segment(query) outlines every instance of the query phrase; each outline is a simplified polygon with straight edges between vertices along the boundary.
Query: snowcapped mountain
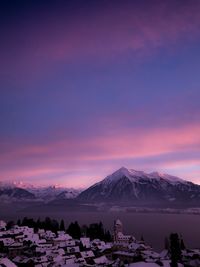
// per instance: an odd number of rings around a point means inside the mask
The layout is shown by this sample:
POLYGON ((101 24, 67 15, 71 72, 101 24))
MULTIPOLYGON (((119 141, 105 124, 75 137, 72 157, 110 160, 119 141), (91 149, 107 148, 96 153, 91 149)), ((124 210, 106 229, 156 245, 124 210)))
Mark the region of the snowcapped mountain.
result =
POLYGON ((81 190, 70 188, 72 189, 66 189, 62 192, 56 196, 56 199, 73 199, 77 197, 81 192, 81 190))
POLYGON ((15 187, 1 187, 0 190, 0 199, 1 201, 12 202, 14 200, 33 200, 35 199, 35 195, 24 189, 15 187))
POLYGON ((30 200, 49 202, 58 199, 70 199, 75 198, 80 194, 81 190, 72 188, 68 188, 57 185, 49 186, 36 186, 29 184, 28 184, 21 182, 14 182, 10 181, 12 182, 0 182, 0 200, 8 201, 11 202, 17 200, 30 200))
POLYGON ((65 190, 64 188, 57 186, 53 186, 55 185, 51 186, 31 187, 27 188, 27 190, 28 190, 32 193, 38 198, 43 199, 49 201, 47 200, 51 200, 53 199, 59 194, 65 190))
POLYGON ((46 187, 41 187, 29 188, 28 190, 33 193, 36 197, 45 201, 46 202, 48 202, 57 199, 71 199, 77 197, 81 190, 76 189, 57 186, 48 186, 46 187))
POLYGON ((142 171, 138 171, 122 167, 118 170, 112 174, 108 176, 103 180, 93 185, 81 193, 78 197, 79 200, 89 202, 93 201, 96 202, 110 202, 117 203, 124 202, 133 204, 146 203, 159 203, 194 202, 198 201, 200 204, 200 186, 171 175, 158 173, 159 172, 146 173, 142 171))

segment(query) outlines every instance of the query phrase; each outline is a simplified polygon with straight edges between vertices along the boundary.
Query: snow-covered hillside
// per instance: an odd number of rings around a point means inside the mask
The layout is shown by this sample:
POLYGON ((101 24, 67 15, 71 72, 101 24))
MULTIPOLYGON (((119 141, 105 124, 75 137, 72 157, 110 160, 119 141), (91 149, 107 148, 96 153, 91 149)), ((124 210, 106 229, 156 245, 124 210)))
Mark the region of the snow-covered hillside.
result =
POLYGON ((84 201, 100 201, 104 202, 108 201, 115 202, 129 202, 133 203, 144 202, 175 202, 196 201, 200 201, 200 186, 171 175, 158 173, 159 172, 146 173, 142 171, 137 171, 123 167, 118 170, 112 174, 108 176, 100 182, 95 184, 84 191, 77 198, 84 201))

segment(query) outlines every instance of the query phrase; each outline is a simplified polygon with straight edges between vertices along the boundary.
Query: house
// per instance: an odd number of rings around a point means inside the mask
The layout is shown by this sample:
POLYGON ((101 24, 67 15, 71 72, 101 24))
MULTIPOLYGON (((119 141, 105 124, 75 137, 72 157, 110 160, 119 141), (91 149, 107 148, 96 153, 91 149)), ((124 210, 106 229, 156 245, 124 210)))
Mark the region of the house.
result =
POLYGON ((6 257, 5 258, 1 258, 0 261, 0 266, 5 267, 16 267, 18 266, 14 264, 11 260, 6 257))
POLYGON ((22 252, 24 248, 23 243, 15 242, 13 244, 8 247, 8 254, 10 258, 13 258, 17 256, 17 255, 21 255, 22 252))
POLYGON ((80 252, 80 250, 79 246, 74 246, 76 247, 67 247, 67 253, 70 254, 74 254, 75 255, 80 252))
POLYGON ((82 258, 86 259, 87 258, 94 258, 95 256, 93 252, 94 251, 89 250, 91 251, 84 251, 80 252, 82 258))
POLYGON ((113 253, 113 260, 120 259, 120 261, 121 261, 129 263, 133 262, 136 256, 136 254, 132 252, 122 251, 117 251, 113 253))
POLYGON ((109 264, 112 262, 110 261, 105 257, 107 256, 100 256, 102 257, 95 258, 94 261, 95 265, 102 265, 109 264))
POLYGON ((80 241, 83 247, 84 248, 89 249, 91 246, 90 242, 90 238, 82 237, 84 238, 80 238, 80 241))

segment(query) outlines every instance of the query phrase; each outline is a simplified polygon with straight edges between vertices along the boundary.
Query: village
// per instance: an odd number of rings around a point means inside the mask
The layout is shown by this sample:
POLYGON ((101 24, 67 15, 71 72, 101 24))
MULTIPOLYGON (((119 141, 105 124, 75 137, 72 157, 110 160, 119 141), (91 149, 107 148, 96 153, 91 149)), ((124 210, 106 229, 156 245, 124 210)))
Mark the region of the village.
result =
MULTIPOLYGON (((112 241, 108 242, 98 239, 91 239, 87 237, 82 237, 79 239, 74 239, 65 231, 58 231, 55 233, 50 230, 38 229, 36 233, 33 227, 15 225, 8 229, 6 222, 0 220, 0 266, 3 267, 27 267, 31 266, 40 267, 57 267, 100 266, 108 266, 116 267, 120 266, 145 267, 157 267, 159 266, 170 267, 171 260, 169 250, 165 249, 160 253, 155 252, 144 240, 137 241, 134 236, 123 234, 123 226, 121 221, 118 218, 114 223, 112 241)), ((182 263, 177 263, 179 267, 183 266, 200 267, 200 249, 185 249, 181 251, 182 259, 182 263)))

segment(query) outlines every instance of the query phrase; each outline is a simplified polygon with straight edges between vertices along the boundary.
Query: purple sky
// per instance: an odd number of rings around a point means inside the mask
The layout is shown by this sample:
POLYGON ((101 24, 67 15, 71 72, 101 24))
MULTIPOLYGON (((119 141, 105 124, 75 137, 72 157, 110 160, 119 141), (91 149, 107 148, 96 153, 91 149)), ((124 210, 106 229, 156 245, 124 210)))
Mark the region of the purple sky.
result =
POLYGON ((1 35, 0 54, 0 180, 18 180, 39 184, 62 184, 68 186, 84 187, 89 185, 122 166, 151 172, 156 170, 173 174, 200 183, 200 6, 200 0, 155 0, 147 1, 143 0, 119 1, 115 0, 67 1, 16 1, 2 0, 0 4, 0 31, 1 35))

